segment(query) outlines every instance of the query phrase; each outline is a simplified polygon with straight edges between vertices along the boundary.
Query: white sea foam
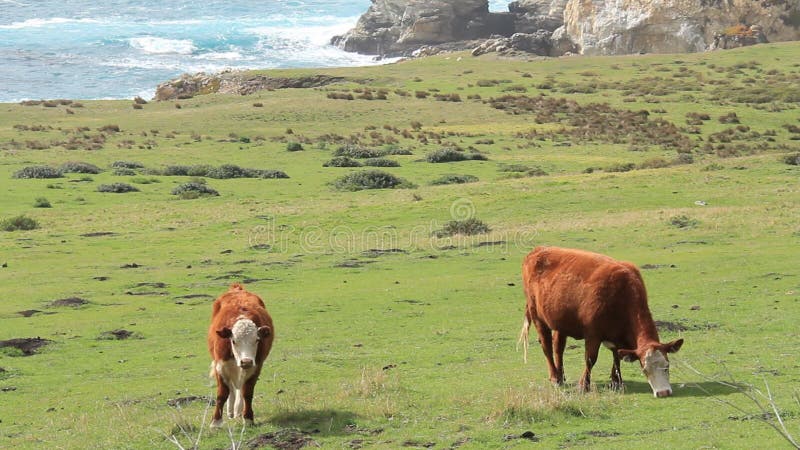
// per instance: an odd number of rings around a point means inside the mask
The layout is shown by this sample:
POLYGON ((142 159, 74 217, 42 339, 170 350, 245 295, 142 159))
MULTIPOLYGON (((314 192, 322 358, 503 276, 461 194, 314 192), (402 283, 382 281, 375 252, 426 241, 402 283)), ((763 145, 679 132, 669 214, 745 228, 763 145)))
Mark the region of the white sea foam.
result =
POLYGON ((8 25, 0 25, 0 29, 10 29, 17 30, 29 28, 41 28, 49 26, 55 26, 67 24, 94 24, 101 23, 101 21, 96 19, 75 19, 57 17, 53 18, 44 19, 40 18, 34 18, 19 22, 15 22, 8 25))
POLYGON ((149 54, 173 54, 188 55, 193 53, 196 49, 192 40, 186 39, 172 39, 150 36, 131 38, 128 41, 130 46, 133 48, 149 54))

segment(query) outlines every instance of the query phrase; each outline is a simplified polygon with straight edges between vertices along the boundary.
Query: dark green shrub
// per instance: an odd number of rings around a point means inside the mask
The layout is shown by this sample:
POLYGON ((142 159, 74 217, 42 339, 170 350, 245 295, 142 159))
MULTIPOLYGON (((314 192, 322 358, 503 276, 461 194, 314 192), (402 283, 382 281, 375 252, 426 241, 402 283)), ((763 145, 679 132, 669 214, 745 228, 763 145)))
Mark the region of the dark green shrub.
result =
POLYGON ((165 176, 188 176, 190 167, 182 165, 172 165, 170 166, 166 166, 161 173, 165 176))
POLYGON ((373 158, 381 156, 380 152, 376 150, 358 146, 356 145, 348 144, 338 148, 334 153, 334 156, 344 156, 352 158, 373 158))
POLYGON ((144 165, 140 163, 136 162, 126 161, 116 161, 111 164, 112 169, 113 168, 118 168, 137 169, 144 168, 144 165))
POLYGON ((44 197, 37 197, 35 201, 33 206, 37 208, 51 208, 52 206, 50 202, 44 197))
POLYGON ((468 236, 472 235, 489 233, 490 229, 487 224, 480 220, 475 218, 471 218, 463 220, 455 220, 447 222, 442 229, 434 232, 434 236, 441 238, 456 235, 464 235, 468 236))
POLYGON ((512 177, 535 176, 545 176, 549 174, 538 166, 529 166, 521 164, 511 164, 509 165, 504 165, 499 168, 499 171, 511 174, 512 177))
POLYGON ((83 162, 65 162, 59 168, 62 173, 74 173, 95 174, 99 174, 102 170, 98 167, 92 164, 83 162))
POLYGON ((204 175, 197 173, 190 173, 191 176, 208 176, 209 178, 220 179, 245 178, 253 178, 252 174, 249 170, 236 165, 229 164, 225 164, 215 168, 213 167, 206 170, 204 175))
POLYGON ((301 143, 297 142, 289 142, 286 147, 287 151, 293 152, 298 151, 302 151, 303 147, 301 143))
POLYGON ((460 184, 471 183, 479 181, 478 177, 471 175, 458 175, 453 174, 449 175, 445 175, 436 179, 431 182, 432 185, 437 185, 460 184))
POLYGON ((352 158, 345 156, 338 156, 340 157, 335 157, 328 161, 323 163, 323 167, 361 167, 362 165, 360 162, 352 158))
POLYGON ((172 190, 172 194, 178 196, 183 199, 193 199, 208 196, 219 196, 218 191, 208 186, 204 182, 198 181, 194 181, 185 183, 178 186, 172 190))
POLYGON ((800 152, 796 153, 790 154, 784 155, 782 159, 785 164, 794 165, 800 165, 800 152))
POLYGON ((138 192, 139 189, 131 185, 124 183, 114 183, 110 184, 102 184, 98 186, 97 191, 105 193, 119 193, 138 192))
POLYGON ((695 219, 692 219, 685 215, 681 215, 679 216, 674 216, 669 219, 669 224, 675 227, 683 229, 690 228, 694 227, 699 224, 699 221, 695 219))
POLYGON ((14 217, 10 218, 0 221, 0 229, 7 232, 22 230, 31 230, 39 228, 39 225, 37 221, 24 215, 14 217))
POLYGON ((265 169, 255 169, 251 171, 253 172, 254 178, 271 179, 286 179, 291 178, 284 172, 279 170, 265 169))
POLYGON ((479 153, 468 153, 449 148, 445 148, 429 153, 424 160, 431 163, 438 163, 455 162, 469 160, 487 160, 486 156, 479 153))
POLYGON ((14 173, 12 177, 18 179, 42 179, 59 178, 63 176, 62 172, 60 170, 46 166, 28 166, 14 173))
POLYGON ((413 186, 405 180, 389 173, 378 170, 368 170, 366 171, 354 172, 346 175, 340 178, 333 183, 334 189, 345 191, 355 191, 369 189, 385 189, 411 187, 413 186))
POLYGON ((138 173, 134 170, 129 168, 122 167, 118 167, 113 170, 112 174, 116 176, 130 176, 135 175, 138 173))
POLYGON ((364 161, 363 165, 374 167, 399 167, 400 165, 398 162, 387 158, 369 158, 364 161))
POLYGON ((660 157, 655 157, 644 161, 638 165, 638 168, 643 169, 654 169, 665 168, 670 166, 670 162, 664 158, 660 157))
POLYGON ((633 163, 617 163, 602 169, 606 172, 627 172, 635 169, 637 166, 633 163))
POLYGON ((210 165, 194 165, 188 167, 187 172, 187 176, 197 177, 201 177, 210 176, 208 175, 214 168, 210 165))

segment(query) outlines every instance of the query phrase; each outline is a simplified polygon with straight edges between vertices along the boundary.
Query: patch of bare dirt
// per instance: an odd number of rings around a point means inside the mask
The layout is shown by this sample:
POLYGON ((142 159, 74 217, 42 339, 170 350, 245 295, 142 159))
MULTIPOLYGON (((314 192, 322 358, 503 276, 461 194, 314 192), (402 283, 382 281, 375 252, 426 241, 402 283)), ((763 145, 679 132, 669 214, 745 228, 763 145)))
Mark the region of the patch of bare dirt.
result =
POLYGON ((117 234, 113 232, 91 232, 93 233, 87 233, 79 235, 82 237, 96 237, 113 236, 117 234))
POLYGON ((206 403, 210 402, 212 400, 207 396, 203 396, 191 395, 173 399, 169 399, 167 402, 168 405, 174 407, 182 407, 194 402, 200 401, 206 403))
POLYGON ((38 337, 34 338, 17 338, 1 341, 0 342, 0 348, 16 348, 22 352, 23 356, 30 356, 36 353, 38 349, 52 342, 52 341, 38 337))
POLYGON ((281 450, 297 450, 304 447, 319 447, 319 444, 311 438, 309 434, 295 429, 283 429, 278 431, 259 435, 246 443, 247 448, 253 449, 269 447, 281 450))
POLYGON ((117 330, 106 331, 101 333, 97 340, 123 340, 131 338, 142 339, 142 337, 139 333, 123 329, 115 329, 117 330))
POLYGON ((363 251, 362 254, 363 256, 371 258, 375 258, 386 255, 393 254, 406 254, 409 252, 403 249, 395 248, 390 248, 388 249, 371 249, 363 251))
POLYGON ((88 300, 78 297, 69 297, 52 301, 48 306, 51 307, 79 307, 90 303, 88 300))

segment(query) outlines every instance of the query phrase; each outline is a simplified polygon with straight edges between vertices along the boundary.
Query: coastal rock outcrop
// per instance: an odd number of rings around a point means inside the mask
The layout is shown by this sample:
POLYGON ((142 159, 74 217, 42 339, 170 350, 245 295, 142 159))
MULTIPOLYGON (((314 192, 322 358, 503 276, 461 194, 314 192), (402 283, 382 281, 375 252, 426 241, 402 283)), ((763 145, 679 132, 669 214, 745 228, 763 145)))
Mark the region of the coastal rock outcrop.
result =
POLYGON ((731 32, 732 27, 757 25, 763 40, 779 41, 800 39, 800 2, 787 0, 771 0, 767 1, 743 0, 568 0, 564 12, 564 25, 566 33, 580 49, 581 54, 592 55, 628 54, 641 52, 654 53, 678 53, 703 51, 712 47, 716 36, 731 32))
POLYGON ((489 13, 487 0, 374 0, 367 12, 359 18, 356 27, 341 36, 334 36, 331 43, 347 51, 385 56, 396 56, 407 55, 424 45, 431 45, 489 37, 494 34, 509 36, 513 33, 513 16, 509 13, 489 13))
POLYGON ((156 89, 154 100, 160 101, 190 98, 199 95, 215 93, 247 95, 262 90, 270 90, 288 88, 309 88, 322 86, 341 81, 344 78, 320 74, 311 76, 293 78, 275 77, 253 74, 252 72, 227 70, 223 72, 212 74, 201 73, 191 74, 184 74, 177 78, 160 84, 156 89))
POLYGON ((408 56, 425 46, 425 54, 435 53, 437 47, 449 50, 471 48, 474 55, 493 51, 524 51, 540 55, 557 56, 570 53, 601 55, 641 53, 681 53, 733 47, 769 41, 800 40, 800 2, 796 0, 517 0, 509 3, 507 13, 488 12, 488 0, 372 0, 372 4, 353 29, 341 36, 333 37, 332 43, 347 51, 384 56, 408 56), (468 48, 466 41, 484 39, 479 43, 468 48))

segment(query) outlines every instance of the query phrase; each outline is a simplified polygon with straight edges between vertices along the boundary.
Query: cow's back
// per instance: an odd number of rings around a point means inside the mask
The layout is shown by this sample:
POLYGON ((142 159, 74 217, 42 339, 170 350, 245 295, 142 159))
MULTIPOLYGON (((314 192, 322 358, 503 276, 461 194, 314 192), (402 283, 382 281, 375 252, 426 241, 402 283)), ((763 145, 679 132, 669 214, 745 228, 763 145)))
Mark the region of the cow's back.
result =
POLYGON ((643 280, 635 265, 615 260, 607 256, 585 251, 552 247, 537 247, 526 257, 523 267, 523 277, 531 315, 542 321, 551 329, 559 331, 573 338, 583 338, 589 334, 612 342, 618 339, 618 330, 626 328, 630 309, 647 309, 643 280))

